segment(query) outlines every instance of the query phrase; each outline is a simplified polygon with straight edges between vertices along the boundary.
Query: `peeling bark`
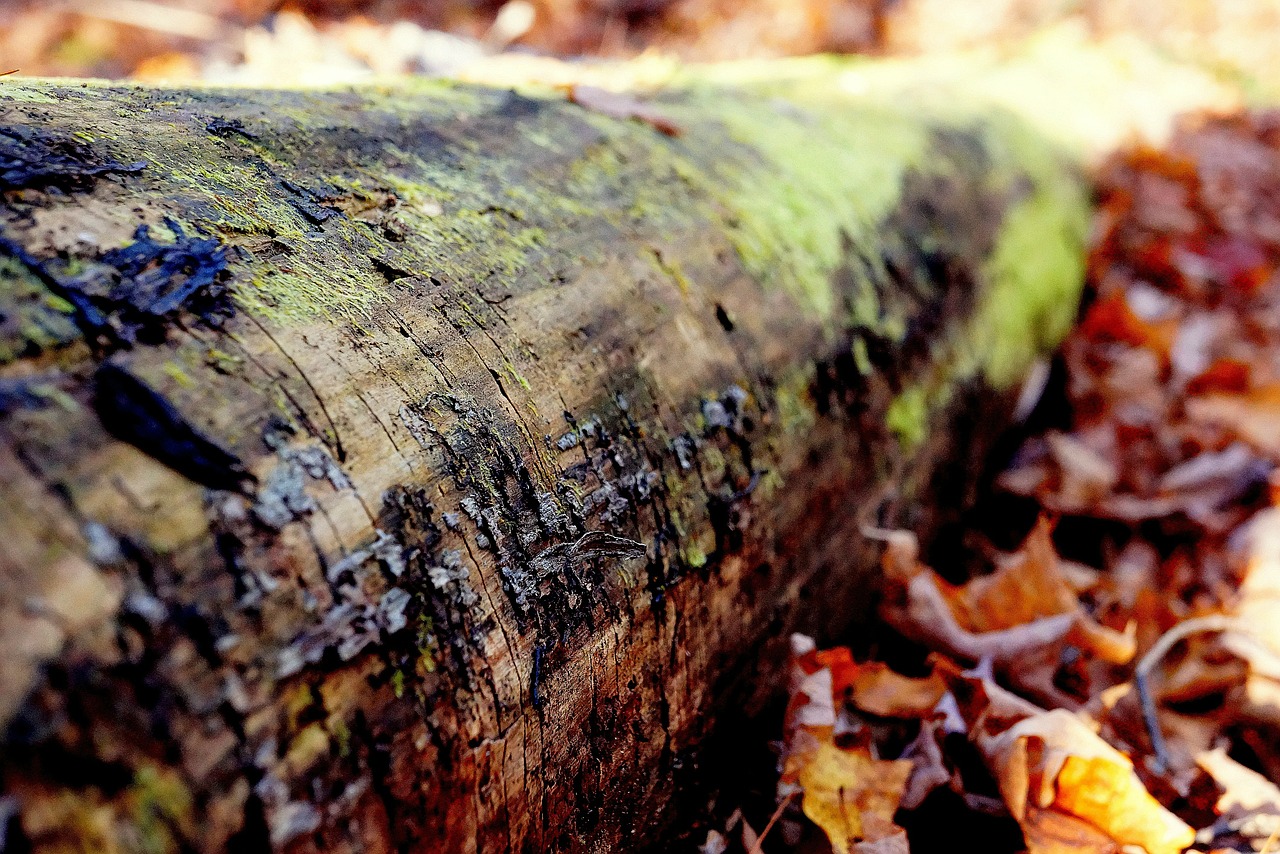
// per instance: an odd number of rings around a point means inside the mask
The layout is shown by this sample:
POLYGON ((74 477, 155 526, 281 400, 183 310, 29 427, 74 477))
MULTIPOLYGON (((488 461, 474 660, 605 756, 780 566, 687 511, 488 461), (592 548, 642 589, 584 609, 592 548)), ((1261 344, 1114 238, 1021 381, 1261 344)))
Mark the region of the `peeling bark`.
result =
POLYGON ((718 719, 755 715, 779 687, 753 675, 777 666, 791 630, 828 637, 859 617, 876 551, 857 534, 862 523, 928 524, 955 512, 966 473, 1008 416, 1011 383, 1073 316, 1085 215, 1080 179, 1044 142, 1006 117, 962 118, 807 87, 675 88, 655 101, 680 134, 593 113, 561 96, 435 83, 327 92, 185 91, 21 81, 0 90, 0 636, 5 646, 0 711, 7 725, 0 765, 11 833, 41 850, 610 851, 639 846, 687 823, 716 783, 699 750, 718 719), (1063 263, 1024 276, 1024 241, 1063 263))

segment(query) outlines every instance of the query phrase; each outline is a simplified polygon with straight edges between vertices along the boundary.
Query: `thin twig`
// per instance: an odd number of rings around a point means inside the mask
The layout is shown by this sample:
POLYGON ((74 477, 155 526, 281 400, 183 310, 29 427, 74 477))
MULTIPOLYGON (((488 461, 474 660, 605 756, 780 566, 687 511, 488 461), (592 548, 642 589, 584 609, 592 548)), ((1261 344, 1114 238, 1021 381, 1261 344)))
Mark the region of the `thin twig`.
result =
POLYGON ((1167 745, 1159 725, 1157 707, 1149 688, 1149 675, 1176 643, 1195 634, 1224 632, 1237 626, 1233 618, 1223 615, 1210 615, 1188 620, 1174 626, 1164 633, 1136 665, 1133 680, 1137 691, 1144 724, 1150 738, 1158 770, 1165 770, 1171 765, 1167 745))
POLYGON ((780 817, 795 795, 795 791, 790 791, 778 805, 764 828, 757 838, 755 843, 751 849, 750 854, 762 854, 762 845, 764 840, 780 817))

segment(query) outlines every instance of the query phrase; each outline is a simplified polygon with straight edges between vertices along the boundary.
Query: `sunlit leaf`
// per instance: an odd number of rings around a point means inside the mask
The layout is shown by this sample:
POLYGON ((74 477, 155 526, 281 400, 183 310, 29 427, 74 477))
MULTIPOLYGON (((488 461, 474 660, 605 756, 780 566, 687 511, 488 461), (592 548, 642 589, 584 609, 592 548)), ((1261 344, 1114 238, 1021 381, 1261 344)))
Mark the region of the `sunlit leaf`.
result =
POLYGON ((836 854, 846 854, 858 840, 882 838, 897 832, 892 827, 892 818, 897 809, 913 766, 910 760, 876 760, 864 750, 845 750, 828 743, 824 743, 794 759, 800 764, 795 774, 804 793, 802 803, 804 813, 826 833, 836 854))

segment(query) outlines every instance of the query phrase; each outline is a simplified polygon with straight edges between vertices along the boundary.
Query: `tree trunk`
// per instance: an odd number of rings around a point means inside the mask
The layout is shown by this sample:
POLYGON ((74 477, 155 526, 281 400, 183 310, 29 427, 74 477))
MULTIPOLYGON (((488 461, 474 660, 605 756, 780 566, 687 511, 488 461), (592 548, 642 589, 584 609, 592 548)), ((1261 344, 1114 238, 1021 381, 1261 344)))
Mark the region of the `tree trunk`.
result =
POLYGON ((520 92, 433 81, 325 92, 175 90, 10 80, 0 88, 0 532, 0 715, 8 725, 1 767, 10 840, 25 836, 38 850, 611 851, 638 846, 697 816, 711 785, 698 757, 710 729, 755 713, 780 688, 774 675, 793 629, 828 637, 858 619, 876 552, 858 533, 862 524, 933 524, 964 501, 967 471, 1007 417, 1023 369, 1063 333, 1074 315, 1086 215, 1081 180, 1041 139, 1012 120, 843 93, 829 71, 772 85, 683 82, 642 107, 530 88, 520 92))

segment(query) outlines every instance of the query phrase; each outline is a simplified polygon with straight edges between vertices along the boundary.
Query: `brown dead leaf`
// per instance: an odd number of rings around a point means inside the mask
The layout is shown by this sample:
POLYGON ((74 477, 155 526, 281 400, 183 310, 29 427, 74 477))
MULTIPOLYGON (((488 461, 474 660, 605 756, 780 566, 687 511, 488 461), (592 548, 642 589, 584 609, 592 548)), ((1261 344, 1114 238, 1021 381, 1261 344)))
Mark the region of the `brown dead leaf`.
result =
POLYGON ((1041 520, 1019 552, 1002 561, 994 573, 974 579, 962 586, 951 585, 917 562, 914 541, 888 540, 883 563, 891 587, 882 603, 881 614, 886 621, 907 636, 939 651, 973 662, 990 657, 1000 668, 1019 659, 1024 665, 1029 654, 1066 641, 1107 662, 1121 665, 1132 659, 1136 648, 1132 637, 1097 624, 1082 610, 1072 577, 1063 571, 1052 544, 1048 522, 1041 520))
POLYGON ((1117 846, 1138 845, 1151 854, 1176 854, 1194 841, 1194 831, 1154 799, 1140 781, 1129 758, 1099 737, 1088 719, 1063 709, 1043 710, 1001 688, 979 672, 959 671, 939 664, 938 670, 947 680, 969 725, 969 735, 995 778, 1010 812, 1023 828, 1030 846, 1035 838, 1043 851, 1087 852, 1110 850, 1100 844, 1098 835, 1078 826, 1077 822, 1089 826, 1117 846), (1072 820, 1044 815, 1045 811, 1058 812, 1072 820))
POLYGON ((959 624, 968 631, 981 632, 1012 628, 1038 619, 1076 611, 1079 605, 1075 592, 1060 571, 1058 558, 1051 539, 1051 527, 1047 520, 1041 519, 1018 552, 1001 561, 993 573, 975 578, 961 587, 946 586, 944 590, 949 605, 959 624))
POLYGON ((1020 824, 1029 854, 1119 854, 1122 847, 1103 832, 1081 819, 1053 809, 1031 808, 1020 824))
POLYGON ((1252 390, 1247 394, 1209 394, 1187 400, 1185 405, 1187 417, 1192 421, 1224 427, 1268 455, 1272 459, 1280 459, 1280 383, 1252 390))
POLYGON ((1215 808, 1217 814, 1228 819, 1237 832, 1249 840, 1263 841, 1280 832, 1280 787, 1260 774, 1238 763, 1220 748, 1202 753, 1196 757, 1197 764, 1223 789, 1215 808))
POLYGON ((639 120, 668 136, 680 136, 683 131, 677 123, 659 109, 630 94, 616 92, 589 85, 578 84, 569 87, 569 97, 572 102, 592 111, 613 118, 639 120))

